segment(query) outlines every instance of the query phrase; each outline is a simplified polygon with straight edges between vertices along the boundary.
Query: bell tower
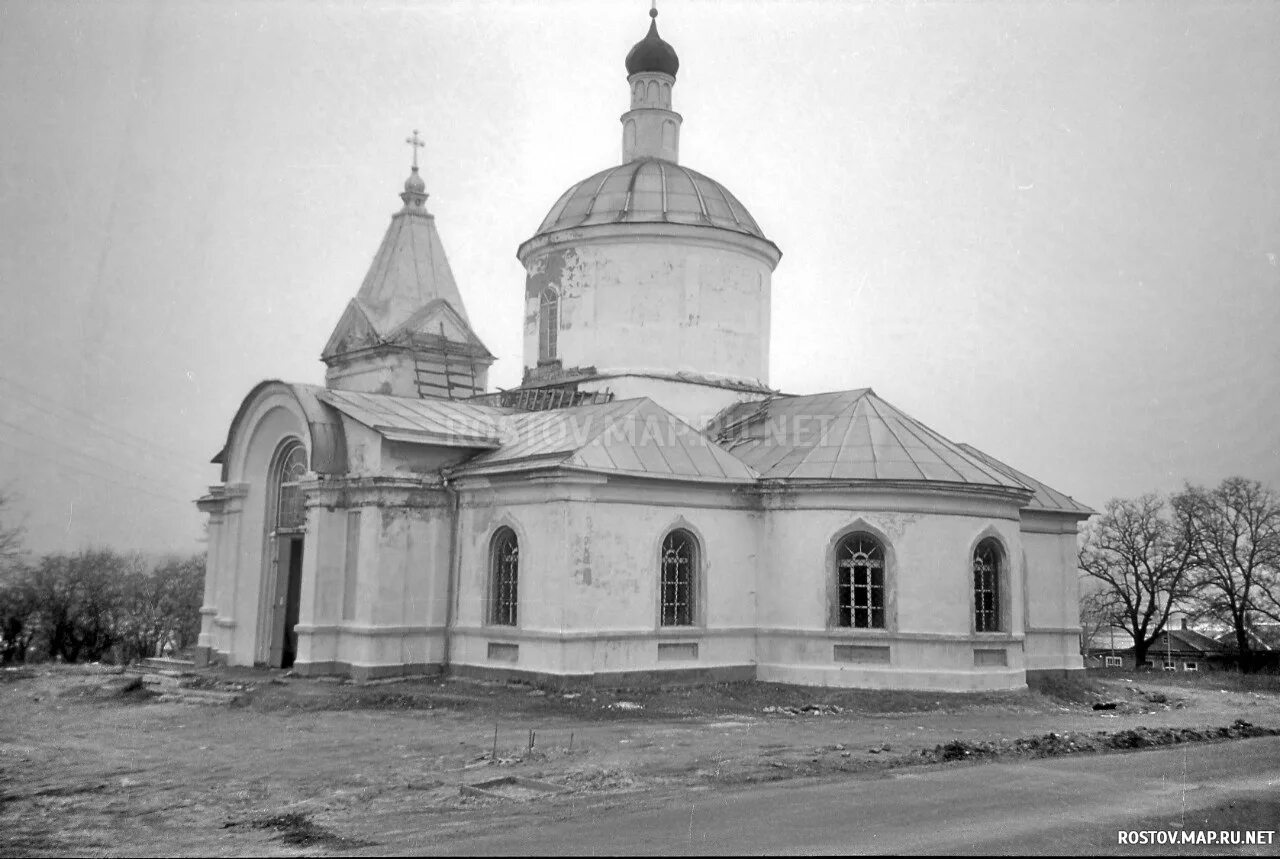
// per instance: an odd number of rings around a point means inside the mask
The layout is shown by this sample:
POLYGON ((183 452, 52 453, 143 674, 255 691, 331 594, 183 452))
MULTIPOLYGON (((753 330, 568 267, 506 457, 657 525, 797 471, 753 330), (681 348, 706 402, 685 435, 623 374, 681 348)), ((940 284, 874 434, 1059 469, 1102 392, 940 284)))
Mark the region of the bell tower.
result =
POLYGON ((359 291, 349 303, 323 351, 328 388, 411 397, 462 398, 485 392, 488 369, 494 359, 472 330, 433 218, 426 208, 427 195, 418 164, 418 150, 425 146, 416 129, 406 142, 414 148, 411 172, 400 195, 403 206, 394 216, 359 291))
POLYGON ((622 115, 623 133, 623 164, 641 158, 655 158, 678 163, 679 135, 682 117, 672 109, 672 92, 680 63, 674 48, 658 36, 656 21, 657 13, 656 4, 650 11, 651 23, 647 35, 630 50, 625 61, 631 93, 631 109, 622 115))

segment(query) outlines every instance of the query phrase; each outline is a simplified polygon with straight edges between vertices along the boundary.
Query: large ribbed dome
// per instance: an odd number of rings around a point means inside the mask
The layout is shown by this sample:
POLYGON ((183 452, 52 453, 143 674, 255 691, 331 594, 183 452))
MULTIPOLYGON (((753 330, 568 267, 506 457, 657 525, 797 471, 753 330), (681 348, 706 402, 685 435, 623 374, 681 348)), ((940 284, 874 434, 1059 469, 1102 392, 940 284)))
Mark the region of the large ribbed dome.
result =
POLYGON ((671 162, 655 158, 643 158, 599 172, 574 185, 559 198, 538 229, 538 235, 565 229, 616 223, 664 223, 714 227, 738 232, 766 239, 747 209, 724 187, 709 177, 671 162))

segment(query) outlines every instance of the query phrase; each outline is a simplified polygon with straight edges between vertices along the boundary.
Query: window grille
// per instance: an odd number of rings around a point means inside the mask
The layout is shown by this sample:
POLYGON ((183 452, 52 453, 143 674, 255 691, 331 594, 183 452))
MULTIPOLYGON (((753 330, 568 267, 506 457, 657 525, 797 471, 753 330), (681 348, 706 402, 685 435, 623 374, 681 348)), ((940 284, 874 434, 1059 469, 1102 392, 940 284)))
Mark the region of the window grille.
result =
POLYGON ((692 535, 682 530, 675 530, 668 534, 663 542, 661 556, 661 626, 689 626, 694 624, 694 578, 696 571, 696 542, 692 535))
POLYGON ((519 549, 515 533, 510 528, 503 528, 498 531, 493 540, 491 557, 492 577, 492 603, 491 622, 498 625, 515 626, 517 622, 519 549))
POLYGON ((838 581, 838 625, 842 627, 865 628, 884 628, 884 551, 877 541, 866 535, 856 534, 843 539, 837 553, 838 581))
POLYGON ((539 311, 539 361, 554 361, 558 356, 559 304, 559 296, 555 289, 548 287, 541 292, 539 311))
POLYGON ((277 497, 276 528, 277 532, 304 530, 306 522, 306 514, 303 497, 299 482, 303 480, 307 472, 306 454, 305 449, 301 444, 295 444, 287 450, 281 460, 279 482, 277 497))
POLYGON ((997 544, 991 540, 984 540, 976 549, 973 560, 974 593, 975 599, 975 631, 980 632, 995 632, 1000 630, 1000 614, 999 575, 1000 554, 997 544))
POLYGON ((1107 668, 1117 668, 1122 667, 1123 661, 1121 657, 1111 656, 1106 656, 1104 659, 1104 666, 1107 668))

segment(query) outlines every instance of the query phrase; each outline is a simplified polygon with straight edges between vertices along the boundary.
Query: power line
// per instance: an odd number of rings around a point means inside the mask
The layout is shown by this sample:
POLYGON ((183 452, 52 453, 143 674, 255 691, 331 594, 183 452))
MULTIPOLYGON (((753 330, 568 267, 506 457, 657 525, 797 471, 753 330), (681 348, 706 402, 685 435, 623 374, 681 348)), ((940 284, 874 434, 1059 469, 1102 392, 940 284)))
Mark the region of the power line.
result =
MULTIPOLYGON (((47 438, 33 431, 19 425, 0 419, 0 424, 34 437, 54 444, 66 450, 69 454, 98 465, 103 465, 116 470, 130 478, 138 478, 138 473, 109 461, 85 453, 55 439, 47 438)), ((95 472, 90 472, 107 479, 105 475, 95 472)))
MULTIPOLYGON (((148 453, 168 456, 176 462, 190 464, 190 458, 185 454, 154 439, 142 436, 108 422, 97 416, 61 402, 39 391, 0 373, 0 380, 25 392, 30 397, 34 397, 50 404, 59 409, 90 422, 83 428, 121 443, 134 445, 143 449, 148 453), (119 437, 112 439, 112 433, 119 437)), ((52 417, 59 417, 27 398, 27 405, 52 417)))
MULTIPOLYGON (((0 374, 0 380, 26 392, 29 397, 33 396, 50 404, 56 408, 89 422, 77 425, 91 432, 95 432, 114 441, 141 447, 149 453, 168 455, 176 461, 189 462, 189 458, 175 448, 169 448, 165 451, 166 446, 154 439, 144 437, 109 423, 94 415, 61 402, 32 388, 0 374)), ((26 405, 57 419, 65 419, 29 399, 25 399, 26 405)))
MULTIPOLYGON (((113 469, 130 478, 137 478, 143 473, 143 469, 134 469, 83 451, 64 441, 11 422, 0 419, 0 427, 5 427, 59 448, 66 455, 71 455, 95 464, 113 469)), ((165 481, 169 481, 178 478, 177 466, 169 466, 156 469, 147 468, 165 481)), ((188 478, 193 472, 189 463, 182 475, 188 478)), ((149 467, 157 464, 148 462, 149 467)))
POLYGON ((132 484, 127 484, 96 471, 69 463, 65 461, 42 452, 22 447, 4 439, 0 439, 0 445, 4 445, 25 454, 50 461, 60 468, 65 468, 74 472, 95 477, 120 488, 148 495, 163 500, 180 502, 184 504, 193 504, 193 499, 157 492, 132 484))
MULTIPOLYGON (((199 461, 193 457, 181 461, 176 457, 158 459, 153 456, 157 451, 144 449, 140 444, 119 448, 129 454, 141 454, 145 461, 139 464, 139 470, 144 469, 169 477, 181 474, 188 474, 199 461)), ((29 427, 9 421, 0 420, 0 425, 37 438, 46 443, 50 443, 81 457, 125 472, 134 477, 138 473, 115 462, 91 454, 58 437, 37 431, 29 427)), ((116 438, 96 439, 90 438, 89 441, 96 441, 110 445, 118 445, 116 438)), ((41 410, 45 414, 55 418, 57 417, 41 410)))

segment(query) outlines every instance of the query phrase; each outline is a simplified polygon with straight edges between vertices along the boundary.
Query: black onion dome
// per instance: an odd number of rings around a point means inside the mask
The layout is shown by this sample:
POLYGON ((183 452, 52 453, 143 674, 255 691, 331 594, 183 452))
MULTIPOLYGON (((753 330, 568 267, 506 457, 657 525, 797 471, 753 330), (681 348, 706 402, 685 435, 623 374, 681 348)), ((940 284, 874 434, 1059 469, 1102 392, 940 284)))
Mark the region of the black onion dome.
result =
POLYGON ((656 27, 657 10, 650 10, 651 24, 646 37, 635 44, 624 59, 628 76, 644 72, 660 72, 675 77, 679 67, 679 59, 673 47, 659 37, 656 27))

